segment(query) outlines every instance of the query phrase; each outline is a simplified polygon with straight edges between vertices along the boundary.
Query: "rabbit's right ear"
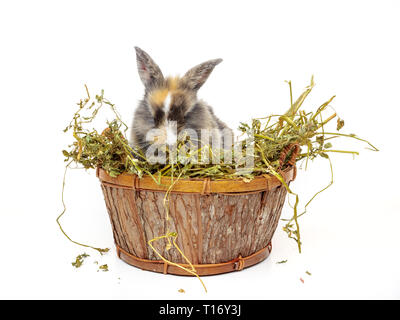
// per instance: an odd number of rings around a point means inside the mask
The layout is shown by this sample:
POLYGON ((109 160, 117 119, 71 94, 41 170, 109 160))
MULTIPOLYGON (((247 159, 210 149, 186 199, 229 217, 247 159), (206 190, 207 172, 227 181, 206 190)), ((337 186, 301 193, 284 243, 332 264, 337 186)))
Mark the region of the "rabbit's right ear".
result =
POLYGON ((152 59, 147 53, 138 47, 135 47, 136 52, 137 64, 139 75, 146 89, 150 89, 157 86, 163 83, 164 79, 163 75, 159 67, 152 59))

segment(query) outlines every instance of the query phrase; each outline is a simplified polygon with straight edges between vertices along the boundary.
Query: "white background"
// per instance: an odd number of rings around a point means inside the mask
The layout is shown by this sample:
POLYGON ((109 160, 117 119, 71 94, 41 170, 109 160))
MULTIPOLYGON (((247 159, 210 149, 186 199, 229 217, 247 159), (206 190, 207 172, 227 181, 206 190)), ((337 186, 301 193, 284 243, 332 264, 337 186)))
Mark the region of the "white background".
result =
MULTIPOLYGON (((398 1, 143 1, 98 1, 2 1, 0 5, 0 92, 1 118, 0 285, 0 298, 58 298, 182 299, 343 299, 400 298, 399 175, 399 140, 400 6, 398 1), (242 121, 272 113, 283 113, 288 108, 289 94, 285 80, 293 80, 295 96, 299 94, 314 74, 317 86, 303 107, 312 111, 333 95, 338 95, 332 105, 346 122, 343 132, 354 133, 366 138, 379 148, 380 152, 367 151, 362 143, 335 142, 335 148, 361 151, 354 161, 350 155, 332 156, 335 172, 335 183, 310 206, 309 213, 300 220, 303 240, 303 253, 298 255, 295 243, 279 227, 273 239, 273 250, 269 260, 241 272, 203 278, 208 289, 207 295, 196 278, 169 276, 142 271, 126 264, 116 258, 111 229, 99 184, 93 171, 73 170, 68 174, 65 198, 68 209, 62 221, 64 227, 74 240, 112 249, 108 255, 101 257, 95 252, 73 245, 61 234, 55 221, 61 210, 61 188, 64 162, 61 152, 73 139, 62 132, 76 108, 76 102, 85 95, 84 84, 88 85, 93 94, 105 89, 106 96, 117 105, 124 119, 130 123, 137 102, 144 92, 136 70, 134 46, 140 46, 152 56, 166 74, 181 74, 194 65, 212 58, 223 58, 198 95, 214 106, 216 114, 234 128, 242 121), (70 264, 83 251, 92 255, 79 270, 70 264), (109 265, 109 273, 96 272, 95 260, 109 265), (287 258, 287 264, 275 264, 287 258)), ((302 169, 292 187, 304 201, 330 181, 328 163, 322 159, 314 162, 305 173, 302 169)), ((290 217, 291 209, 287 204, 283 210, 283 217, 290 217)))

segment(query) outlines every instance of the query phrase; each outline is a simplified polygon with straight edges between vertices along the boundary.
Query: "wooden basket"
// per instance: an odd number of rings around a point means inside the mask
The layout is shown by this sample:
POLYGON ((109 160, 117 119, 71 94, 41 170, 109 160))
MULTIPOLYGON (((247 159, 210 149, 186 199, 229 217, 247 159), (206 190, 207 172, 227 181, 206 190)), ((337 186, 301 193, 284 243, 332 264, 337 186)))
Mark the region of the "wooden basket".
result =
MULTIPOLYGON (((166 222, 163 202, 164 196, 171 182, 170 178, 161 178, 161 185, 156 184, 152 178, 147 176, 140 179, 136 175, 123 174, 114 179, 102 169, 97 169, 97 175, 100 180, 113 231, 118 256, 127 263, 145 270, 181 275, 191 275, 185 271, 175 266, 163 262, 148 245, 148 241, 156 237, 164 235, 167 230, 178 232, 177 244, 194 266, 199 275, 210 275, 242 270, 267 258, 271 251, 271 240, 277 226, 285 200, 287 191, 278 179, 270 175, 260 176, 247 183, 242 180, 181 179, 173 186, 170 196, 170 220, 166 222)), ((183 258, 176 248, 166 249, 167 239, 162 239, 152 243, 157 250, 167 259, 183 266, 188 267, 183 258)), ((296 168, 292 160, 291 165, 280 173, 288 184, 296 177, 296 168)), ((295 159, 299 148, 295 148, 291 158, 295 159)), ((285 159, 288 149, 284 152, 281 159, 285 159)))

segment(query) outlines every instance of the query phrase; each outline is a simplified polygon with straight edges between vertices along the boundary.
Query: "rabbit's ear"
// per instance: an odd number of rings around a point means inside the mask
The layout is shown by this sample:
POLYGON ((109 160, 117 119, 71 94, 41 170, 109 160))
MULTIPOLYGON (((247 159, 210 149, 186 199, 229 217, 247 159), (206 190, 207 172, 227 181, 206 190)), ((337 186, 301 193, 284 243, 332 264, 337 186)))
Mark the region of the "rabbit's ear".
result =
POLYGON ((183 76, 182 81, 188 88, 197 91, 205 82, 216 65, 223 61, 221 60, 223 59, 213 59, 200 64, 196 66, 191 69, 183 76))
POLYGON ((157 85, 161 85, 164 80, 163 75, 159 67, 152 59, 147 53, 138 47, 135 47, 136 52, 137 64, 139 75, 146 89, 150 89, 157 86, 157 85))

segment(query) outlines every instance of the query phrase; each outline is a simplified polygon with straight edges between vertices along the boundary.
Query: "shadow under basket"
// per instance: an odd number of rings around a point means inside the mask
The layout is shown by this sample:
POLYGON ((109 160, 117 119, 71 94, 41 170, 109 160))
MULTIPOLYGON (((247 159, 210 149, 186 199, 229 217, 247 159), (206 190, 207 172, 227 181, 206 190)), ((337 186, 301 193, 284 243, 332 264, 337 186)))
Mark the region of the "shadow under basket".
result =
MULTIPOLYGON (((287 193, 286 189, 277 178, 271 175, 260 176, 247 183, 242 180, 181 179, 175 183, 169 196, 169 218, 167 222, 164 206, 164 196, 171 183, 171 178, 161 178, 161 185, 157 184, 151 177, 145 176, 139 179, 136 175, 122 174, 115 178, 108 175, 105 170, 98 168, 97 173, 101 185, 112 226, 114 238, 119 258, 131 265, 147 270, 166 274, 191 275, 185 270, 162 261, 150 247, 147 242, 168 232, 178 232, 176 243, 193 265, 198 275, 202 276, 238 271, 267 259, 271 251, 271 240, 278 224, 287 193)), ((164 258, 185 267, 189 266, 177 249, 173 247, 167 250, 167 239, 161 239, 151 243, 164 258)), ((296 178, 296 165, 291 165, 281 172, 283 178, 288 184, 296 178)))

